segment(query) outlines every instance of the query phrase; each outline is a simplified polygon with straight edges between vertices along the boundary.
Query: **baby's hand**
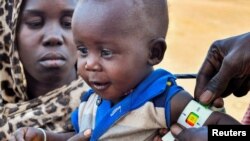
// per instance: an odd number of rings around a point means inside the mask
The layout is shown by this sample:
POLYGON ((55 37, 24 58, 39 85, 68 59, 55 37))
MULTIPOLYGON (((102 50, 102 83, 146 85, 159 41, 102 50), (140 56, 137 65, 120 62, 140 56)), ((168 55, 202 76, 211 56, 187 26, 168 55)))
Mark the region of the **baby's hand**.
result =
POLYGON ((10 141, 42 141, 44 140, 44 136, 43 132, 39 129, 31 127, 22 127, 24 128, 20 128, 13 133, 11 138, 10 141))

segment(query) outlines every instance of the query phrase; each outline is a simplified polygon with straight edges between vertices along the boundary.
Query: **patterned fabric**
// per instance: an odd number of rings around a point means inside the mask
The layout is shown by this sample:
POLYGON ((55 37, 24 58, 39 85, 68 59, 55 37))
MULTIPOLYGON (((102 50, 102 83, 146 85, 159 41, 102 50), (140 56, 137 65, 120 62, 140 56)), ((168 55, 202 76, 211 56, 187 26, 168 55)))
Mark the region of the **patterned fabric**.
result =
POLYGON ((73 81, 70 85, 64 86, 48 93, 35 99, 29 100, 26 91, 26 80, 23 72, 23 68, 18 55, 17 50, 14 46, 15 38, 15 32, 17 21, 18 16, 22 2, 22 0, 1 0, 0 5, 0 84, 1 82, 0 89, 0 140, 7 140, 11 133, 19 127, 27 126, 40 127, 48 130, 52 130, 56 132, 61 132, 73 130, 70 120, 70 113, 79 105, 80 101, 80 97, 82 93, 86 90, 83 80, 79 78, 78 80, 73 81))
POLYGON ((148 140, 152 141, 156 134, 158 129, 162 128, 166 128, 170 126, 170 102, 172 97, 177 93, 183 89, 176 84, 173 75, 163 70, 157 70, 152 73, 135 89, 128 96, 118 103, 113 106, 110 101, 101 98, 95 93, 92 90, 84 95, 83 100, 78 109, 72 113, 72 121, 75 128, 79 133, 87 129, 93 129, 91 141, 102 140, 116 141, 123 140, 135 141, 148 140))
POLYGON ((242 123, 242 124, 249 125, 250 125, 250 103, 249 106, 243 118, 242 123))

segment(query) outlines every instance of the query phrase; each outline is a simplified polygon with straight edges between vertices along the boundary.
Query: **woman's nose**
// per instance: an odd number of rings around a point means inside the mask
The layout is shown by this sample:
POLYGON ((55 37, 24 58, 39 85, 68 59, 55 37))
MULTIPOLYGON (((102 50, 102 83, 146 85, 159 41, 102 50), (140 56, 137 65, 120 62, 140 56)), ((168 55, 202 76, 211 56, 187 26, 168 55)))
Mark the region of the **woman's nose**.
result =
POLYGON ((48 47, 59 46, 63 45, 63 35, 61 29, 57 27, 58 26, 60 26, 58 25, 56 26, 50 26, 49 29, 48 27, 46 31, 45 29, 45 31, 42 43, 44 45, 42 46, 48 47))

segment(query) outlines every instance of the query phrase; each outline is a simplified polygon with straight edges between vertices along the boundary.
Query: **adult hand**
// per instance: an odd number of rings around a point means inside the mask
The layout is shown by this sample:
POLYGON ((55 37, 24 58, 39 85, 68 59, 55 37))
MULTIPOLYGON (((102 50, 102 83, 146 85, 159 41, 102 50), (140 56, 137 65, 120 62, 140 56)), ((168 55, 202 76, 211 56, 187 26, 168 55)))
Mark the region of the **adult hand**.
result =
POLYGON ((43 132, 40 130, 36 128, 30 127, 22 127, 24 128, 20 128, 14 132, 10 140, 11 141, 43 141, 44 137, 43 132))
POLYGON ((207 141, 208 139, 208 130, 206 126, 205 126, 198 128, 186 128, 179 126, 181 125, 175 124, 173 125, 172 125, 170 129, 171 129, 171 133, 172 133, 176 140, 181 141, 207 141))
POLYGON ((72 137, 67 141, 89 141, 91 136, 91 129, 88 129, 84 131, 84 132, 76 134, 76 135, 72 137))
POLYGON ((199 100, 202 104, 208 104, 213 103, 217 107, 223 106, 223 101, 219 98, 229 96, 232 92, 236 96, 242 96, 247 94, 250 88, 250 33, 246 33, 241 35, 217 41, 213 43, 201 68, 198 74, 195 90, 195 98, 199 100))

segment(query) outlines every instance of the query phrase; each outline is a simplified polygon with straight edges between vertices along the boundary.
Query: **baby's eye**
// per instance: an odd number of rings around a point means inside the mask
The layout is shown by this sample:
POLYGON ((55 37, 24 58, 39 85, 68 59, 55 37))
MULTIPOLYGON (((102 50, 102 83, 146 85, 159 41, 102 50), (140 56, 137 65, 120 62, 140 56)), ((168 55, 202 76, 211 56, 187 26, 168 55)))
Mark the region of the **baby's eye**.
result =
POLYGON ((33 17, 35 18, 28 19, 26 22, 27 26, 32 29, 37 29, 42 27, 44 23, 45 22, 41 19, 43 18, 37 17, 33 17))
POLYGON ((62 26, 67 29, 71 29, 71 27, 72 17, 68 16, 66 16, 62 19, 61 24, 62 26))
POLYGON ((102 49, 101 52, 101 56, 105 58, 111 58, 113 54, 113 52, 107 49, 102 49))
POLYGON ((79 47, 77 48, 80 53, 80 54, 82 57, 86 57, 88 54, 88 49, 85 47, 79 47))

